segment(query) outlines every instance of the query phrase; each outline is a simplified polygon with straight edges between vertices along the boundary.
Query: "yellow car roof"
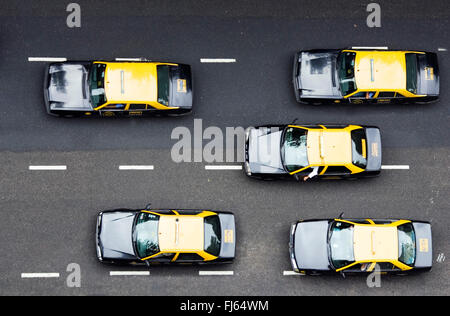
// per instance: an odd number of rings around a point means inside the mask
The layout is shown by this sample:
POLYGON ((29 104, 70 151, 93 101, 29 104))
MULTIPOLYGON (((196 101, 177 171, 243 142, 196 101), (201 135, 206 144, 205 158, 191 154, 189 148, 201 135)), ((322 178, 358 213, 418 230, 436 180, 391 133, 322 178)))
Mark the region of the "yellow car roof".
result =
POLYGON ((406 67, 405 52, 397 51, 357 51, 355 59, 355 75, 356 85, 359 90, 393 90, 406 89, 406 67))
POLYGON ((397 227, 377 225, 354 225, 354 257, 355 261, 398 260, 398 236, 397 227))
POLYGON ((123 63, 106 63, 105 80, 105 92, 108 102, 152 102, 157 101, 157 78, 156 63, 137 63, 125 62, 123 63))
POLYGON ((351 135, 349 130, 339 129, 311 129, 308 131, 307 142, 307 152, 309 164, 313 166, 344 165, 353 163, 352 162, 351 135))
POLYGON ((161 215, 159 222, 158 233, 159 244, 161 252, 181 252, 185 251, 189 252, 204 251, 204 218, 202 217, 187 215, 161 215))

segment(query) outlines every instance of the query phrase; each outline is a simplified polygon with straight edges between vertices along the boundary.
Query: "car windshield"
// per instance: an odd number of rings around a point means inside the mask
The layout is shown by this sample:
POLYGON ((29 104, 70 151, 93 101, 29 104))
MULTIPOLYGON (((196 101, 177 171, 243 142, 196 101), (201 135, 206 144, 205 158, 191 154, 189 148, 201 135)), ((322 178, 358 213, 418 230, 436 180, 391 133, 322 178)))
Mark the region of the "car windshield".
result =
POLYGON ((220 220, 217 215, 212 215, 214 216, 209 216, 205 217, 204 222, 204 250, 210 254, 216 256, 218 256, 220 252, 221 242, 221 231, 220 220))
POLYGON ((92 65, 90 73, 89 81, 90 95, 92 106, 95 108, 105 103, 106 102, 106 98, 104 86, 104 80, 105 74, 106 64, 96 63, 92 65))
POLYGON ((330 225, 328 240, 329 246, 329 254, 332 265, 335 269, 338 269, 346 266, 354 262, 353 234, 354 230, 354 226, 353 224, 337 221, 333 221, 330 225))
POLYGON ((356 53, 352 52, 341 52, 338 57, 337 64, 337 71, 339 78, 340 87, 342 95, 345 96, 357 90, 355 78, 355 59, 356 53))
POLYGON ((157 70, 158 92, 158 103, 160 103, 167 106, 169 105, 170 83, 169 76, 169 66, 165 65, 161 65, 157 66, 157 70))
POLYGON ((137 216, 135 223, 135 226, 133 230, 133 238, 135 243, 135 247, 137 254, 138 258, 145 258, 153 255, 159 252, 158 232, 159 220, 159 216, 155 214, 144 212, 140 212, 137 216))
POLYGON ((413 53, 407 53, 405 54, 406 60, 406 89, 410 92, 416 94, 417 94, 418 69, 417 62, 417 55, 413 53))
POLYGON ((354 165, 360 168, 365 169, 367 165, 367 146, 366 135, 364 129, 356 129, 351 132, 352 146, 352 161, 354 165))
POLYGON ((399 253, 399 261, 407 265, 412 266, 415 261, 416 253, 415 232, 412 223, 408 223, 402 225, 398 227, 398 231, 399 253))
POLYGON ((282 158, 285 169, 289 172, 293 172, 309 165, 307 154, 307 130, 305 129, 293 127, 287 127, 284 132, 282 144, 281 153, 282 158))

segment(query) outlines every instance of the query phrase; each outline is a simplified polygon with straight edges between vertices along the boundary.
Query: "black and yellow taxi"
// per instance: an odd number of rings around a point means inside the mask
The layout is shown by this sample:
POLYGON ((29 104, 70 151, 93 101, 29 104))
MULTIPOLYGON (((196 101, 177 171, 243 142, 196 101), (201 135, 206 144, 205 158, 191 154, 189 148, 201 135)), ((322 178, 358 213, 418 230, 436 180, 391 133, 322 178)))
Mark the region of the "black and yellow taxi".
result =
POLYGON ((76 116, 131 117, 136 117, 158 115, 179 115, 189 113, 192 109, 192 83, 191 66, 183 64, 151 62, 145 61, 100 61, 80 62, 69 61, 52 63, 46 67, 44 83, 44 99, 47 112, 52 115, 68 117, 76 116))
POLYGON ((418 272, 429 271, 432 267, 432 241, 431 226, 429 222, 421 221, 390 219, 344 219, 340 218, 325 220, 303 220, 291 225, 289 245, 291 264, 294 271, 303 274, 315 275, 320 274, 354 274, 369 273, 377 271, 383 274, 407 274, 418 272))
POLYGON ((352 49, 343 49, 328 50, 324 49, 301 51, 294 56, 293 80, 295 95, 298 102, 312 104, 335 103, 352 103, 356 104, 365 103, 426 103, 437 100, 439 96, 439 67, 436 53, 420 51, 404 51, 377 49, 352 49))
POLYGON ((269 125, 247 128, 245 134, 245 156, 244 169, 246 174, 251 177, 268 180, 281 179, 294 179, 300 181, 308 178, 315 179, 350 179, 377 176, 381 170, 382 152, 380 131, 377 127, 354 125, 299 125, 294 123, 286 125, 269 125))
POLYGON ((105 263, 137 265, 142 264, 191 264, 224 263, 232 262, 235 256, 235 248, 236 236, 234 215, 228 212, 201 210, 153 210, 147 207, 143 210, 136 210, 122 209, 100 212, 97 217, 96 234, 96 244, 98 260, 105 263))

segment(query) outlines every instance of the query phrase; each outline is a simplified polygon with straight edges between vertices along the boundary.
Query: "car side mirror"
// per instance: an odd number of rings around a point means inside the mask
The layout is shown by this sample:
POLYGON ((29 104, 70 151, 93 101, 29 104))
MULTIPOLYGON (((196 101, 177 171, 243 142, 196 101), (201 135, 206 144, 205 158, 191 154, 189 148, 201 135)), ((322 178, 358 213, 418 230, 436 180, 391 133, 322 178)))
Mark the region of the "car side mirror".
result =
POLYGON ((295 118, 292 122, 291 124, 295 124, 298 120, 298 118, 295 118))
POLYGON ((345 279, 346 277, 344 272, 342 270, 340 273, 343 278, 345 279))
POLYGON ((340 214, 338 218, 341 219, 342 219, 342 218, 344 214, 344 212, 340 213, 340 214))
POLYGON ((300 181, 300 176, 299 178, 298 174, 295 174, 293 175, 296 181, 300 181))

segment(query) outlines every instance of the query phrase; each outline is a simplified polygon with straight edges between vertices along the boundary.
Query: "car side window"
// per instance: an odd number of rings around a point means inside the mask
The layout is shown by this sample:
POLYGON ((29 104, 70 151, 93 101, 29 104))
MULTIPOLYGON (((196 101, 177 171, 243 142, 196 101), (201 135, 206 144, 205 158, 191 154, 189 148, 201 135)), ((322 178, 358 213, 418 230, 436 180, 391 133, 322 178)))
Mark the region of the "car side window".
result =
POLYGON ((349 174, 351 173, 349 169, 343 166, 328 166, 328 167, 324 174, 327 175, 336 175, 349 174))
POLYGON ((345 270, 345 272, 366 272, 369 268, 371 264, 370 262, 368 263, 362 263, 356 264, 352 266, 345 270))
POLYGON ((177 262, 193 262, 204 261, 204 260, 201 256, 196 253, 180 253, 176 261, 177 262))
POLYGON ((355 94, 350 97, 351 98, 365 98, 366 94, 366 92, 359 92, 355 94))
POLYGON ((130 104, 129 110, 146 110, 146 104, 130 104))
POLYGON ((383 91, 379 93, 378 98, 394 98, 396 94, 394 93, 396 92, 394 92, 383 91))
POLYGON ((297 173, 299 175, 306 175, 310 174, 313 170, 313 168, 309 167, 311 168, 308 168, 302 171, 297 173))
POLYGON ((109 104, 103 108, 101 109, 106 110, 124 110, 126 105, 127 104, 109 104))
POLYGON ((150 259, 149 260, 149 261, 164 262, 170 262, 175 257, 175 253, 160 253, 160 254, 150 259))
POLYGON ((393 264, 389 262, 381 262, 377 263, 379 268, 382 272, 396 271, 399 271, 400 269, 393 264))

